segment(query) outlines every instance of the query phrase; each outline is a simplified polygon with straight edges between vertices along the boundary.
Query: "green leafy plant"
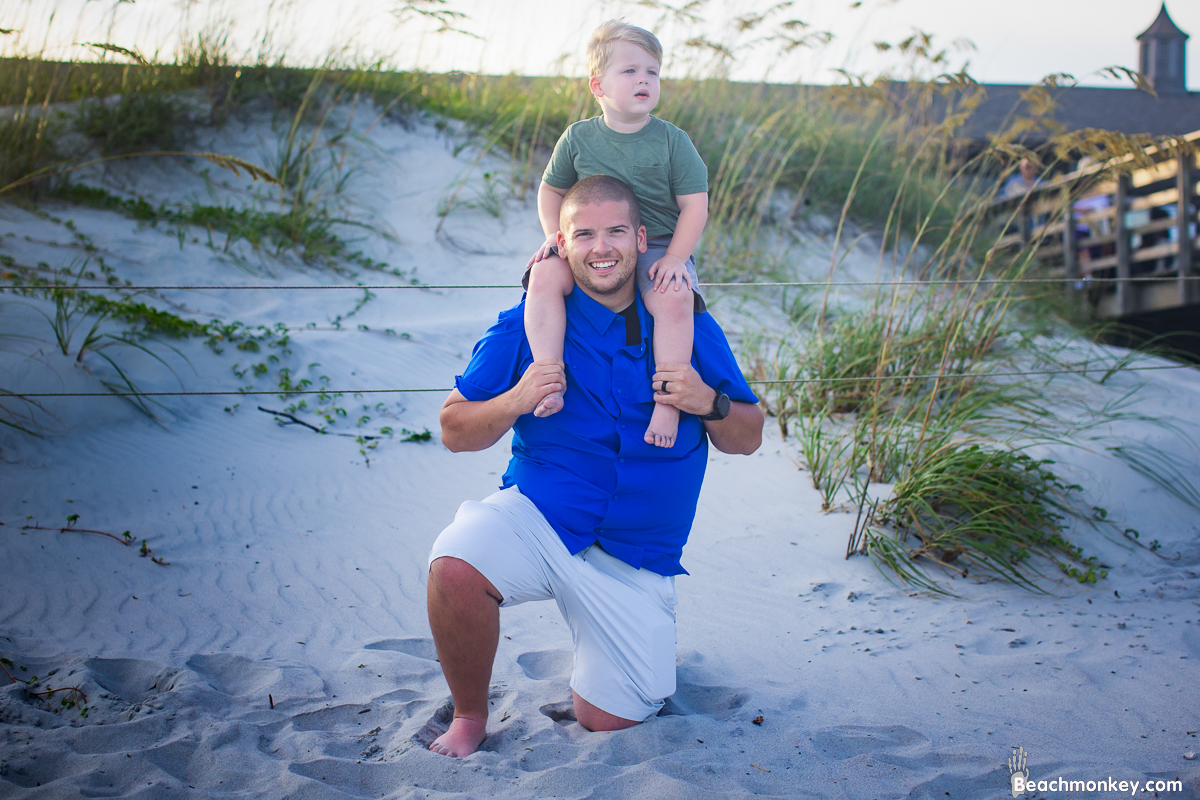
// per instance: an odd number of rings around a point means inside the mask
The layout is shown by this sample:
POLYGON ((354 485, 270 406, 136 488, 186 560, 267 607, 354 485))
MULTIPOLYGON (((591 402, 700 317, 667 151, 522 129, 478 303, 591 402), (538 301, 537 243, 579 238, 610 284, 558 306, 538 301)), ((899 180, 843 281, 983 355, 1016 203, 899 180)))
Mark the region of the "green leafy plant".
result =
POLYGON ((98 143, 104 155, 127 153, 148 149, 177 150, 184 145, 185 116, 178 102, 167 94, 134 92, 123 94, 117 100, 95 99, 84 101, 79 107, 77 124, 80 131, 98 143))
POLYGON ((1040 576, 1033 558, 1040 557, 1057 565, 1063 572, 1085 583, 1093 583, 1107 572, 1066 537, 1069 518, 1078 516, 1078 507, 1072 504, 1071 496, 1082 488, 1064 483, 1047 467, 1054 462, 1034 459, 1022 452, 964 441, 951 441, 918 459, 895 484, 891 495, 874 506, 864 529, 860 549, 904 581, 931 591, 944 592, 919 566, 922 561, 948 567, 963 576, 973 567, 1041 592, 1035 579, 1040 576))

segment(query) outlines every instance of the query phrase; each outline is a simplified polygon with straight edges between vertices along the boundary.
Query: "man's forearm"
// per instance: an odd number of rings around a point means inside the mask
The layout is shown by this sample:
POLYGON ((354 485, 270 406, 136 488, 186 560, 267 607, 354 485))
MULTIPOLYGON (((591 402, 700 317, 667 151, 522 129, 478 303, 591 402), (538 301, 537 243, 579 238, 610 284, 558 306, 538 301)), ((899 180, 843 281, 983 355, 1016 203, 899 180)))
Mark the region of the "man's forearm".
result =
POLYGON ((723 421, 704 420, 706 430, 714 446, 723 453, 749 455, 755 452, 761 444, 764 419, 762 412, 756 404, 735 401, 730 404, 730 413, 723 421))
POLYGON ((488 400, 470 401, 456 389, 452 390, 444 404, 440 416, 443 444, 453 452, 483 450, 495 444, 516 422, 520 416, 533 412, 539 402, 548 394, 555 391, 565 391, 566 386, 562 363, 551 356, 533 361, 516 385, 507 391, 488 400))
POLYGON ((469 401, 464 398, 460 401, 446 404, 441 411, 440 420, 442 441, 451 452, 477 451, 487 449, 501 439, 521 415, 512 400, 511 391, 485 401, 469 401))

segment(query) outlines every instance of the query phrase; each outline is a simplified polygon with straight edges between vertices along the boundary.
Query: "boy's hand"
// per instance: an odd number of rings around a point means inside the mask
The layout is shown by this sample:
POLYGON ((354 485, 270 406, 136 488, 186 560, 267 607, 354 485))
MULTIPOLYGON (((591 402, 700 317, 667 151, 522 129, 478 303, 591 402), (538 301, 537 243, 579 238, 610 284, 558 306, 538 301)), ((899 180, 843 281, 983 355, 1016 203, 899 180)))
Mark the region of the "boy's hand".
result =
POLYGON ((557 231, 553 234, 549 235, 543 244, 533 255, 527 263, 526 269, 530 268, 536 263, 549 257, 552 253, 552 248, 557 245, 557 231))
POLYGON ((667 254, 655 262, 650 268, 648 272, 649 277, 654 280, 654 290, 661 292, 666 292, 672 281, 676 282, 674 290, 678 291, 682 288, 692 289, 690 276, 684 261, 675 256, 667 254))

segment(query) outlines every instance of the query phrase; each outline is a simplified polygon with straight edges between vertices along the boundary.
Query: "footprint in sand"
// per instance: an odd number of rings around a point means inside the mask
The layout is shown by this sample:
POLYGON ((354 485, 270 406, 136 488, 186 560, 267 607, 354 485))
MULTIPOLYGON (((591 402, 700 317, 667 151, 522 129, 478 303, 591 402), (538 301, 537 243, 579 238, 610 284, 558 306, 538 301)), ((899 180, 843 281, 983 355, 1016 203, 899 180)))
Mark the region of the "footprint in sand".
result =
POLYGON ((724 720, 731 716, 747 702, 748 695, 726 686, 713 686, 684 682, 682 676, 675 694, 666 700, 664 706, 659 712, 659 716, 677 716, 702 715, 717 720, 724 720))
POLYGON ((432 640, 427 638, 410 638, 408 639, 387 639, 365 645, 364 649, 369 650, 395 652, 403 653, 414 657, 434 661, 438 660, 436 648, 432 640))
POLYGON ((447 730, 453 718, 454 708, 453 700, 447 700, 442 706, 438 708, 426 724, 413 735, 413 739, 427 749, 433 742, 447 730))
POLYGON ((527 677, 537 680, 568 679, 573 665, 573 655, 570 651, 556 650, 548 650, 520 654, 517 659, 517 663, 522 669, 527 677))
POLYGON ((539 708, 540 712, 555 722, 564 725, 577 721, 573 703, 570 699, 569 700, 543 705, 539 708))
POLYGON ((895 752, 919 746, 928 746, 930 741, 928 737, 916 730, 903 726, 838 726, 818 731, 813 737, 814 746, 829 756, 838 759, 845 759, 860 755, 884 752, 895 752))
POLYGON ((132 659, 115 659, 89 658, 84 663, 96 684, 109 693, 133 704, 141 703, 156 695, 173 689, 180 678, 180 670, 166 667, 161 663, 132 659))
POLYGON ((186 666, 198 674, 214 689, 220 693, 232 696, 239 696, 260 693, 279 680, 282 676, 282 670, 278 667, 265 662, 256 662, 242 656, 227 654, 216 654, 212 655, 194 655, 186 662, 186 666))
POLYGON ((275 710, 325 696, 325 684, 310 667, 266 661, 256 661, 234 654, 214 654, 210 655, 193 655, 185 664, 216 692, 230 697, 251 698, 255 707, 273 706, 275 710))

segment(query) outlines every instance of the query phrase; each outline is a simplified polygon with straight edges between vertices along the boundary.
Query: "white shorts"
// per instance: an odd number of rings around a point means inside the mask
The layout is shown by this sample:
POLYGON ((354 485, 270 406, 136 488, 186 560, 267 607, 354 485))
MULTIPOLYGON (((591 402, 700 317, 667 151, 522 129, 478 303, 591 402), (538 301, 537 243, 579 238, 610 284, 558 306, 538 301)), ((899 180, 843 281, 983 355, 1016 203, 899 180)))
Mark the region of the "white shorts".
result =
POLYGON ((570 685, 578 695, 600 709, 623 719, 644 720, 656 714, 676 688, 675 648, 676 644, 674 578, 629 566, 595 544, 573 557, 538 508, 515 487, 499 491, 481 502, 469 501, 461 505, 452 524, 441 533, 430 552, 429 563, 441 557, 456 557, 472 565, 492 583, 502 596, 502 607, 531 601, 554 599, 571 631, 574 645, 574 665, 570 685))

